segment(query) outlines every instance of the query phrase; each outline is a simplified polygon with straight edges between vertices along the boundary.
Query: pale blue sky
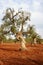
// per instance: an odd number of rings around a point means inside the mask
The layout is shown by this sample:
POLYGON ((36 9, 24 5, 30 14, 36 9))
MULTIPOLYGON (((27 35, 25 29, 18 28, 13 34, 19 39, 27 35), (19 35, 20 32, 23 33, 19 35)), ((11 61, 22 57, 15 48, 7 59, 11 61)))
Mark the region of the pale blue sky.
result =
MULTIPOLYGON (((15 9, 17 12, 18 8, 22 8, 24 10, 32 12, 31 13, 31 19, 30 24, 33 25, 31 24, 35 25, 37 31, 43 38, 43 0, 0 0, 0 19, 1 19, 2 19, 3 15, 5 12, 6 8, 10 7, 15 9)), ((1 24, 1 20, 0 21, 0 25, 1 24)))

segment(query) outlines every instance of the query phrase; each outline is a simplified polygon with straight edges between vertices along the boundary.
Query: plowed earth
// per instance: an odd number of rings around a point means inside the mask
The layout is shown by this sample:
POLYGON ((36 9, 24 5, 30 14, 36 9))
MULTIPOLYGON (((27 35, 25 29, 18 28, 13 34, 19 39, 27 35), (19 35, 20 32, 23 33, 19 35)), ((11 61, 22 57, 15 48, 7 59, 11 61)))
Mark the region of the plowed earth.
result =
POLYGON ((43 65, 43 44, 39 44, 32 46, 28 44, 26 45, 28 50, 19 50, 20 46, 21 45, 17 43, 15 44, 0 44, 0 65, 43 65))

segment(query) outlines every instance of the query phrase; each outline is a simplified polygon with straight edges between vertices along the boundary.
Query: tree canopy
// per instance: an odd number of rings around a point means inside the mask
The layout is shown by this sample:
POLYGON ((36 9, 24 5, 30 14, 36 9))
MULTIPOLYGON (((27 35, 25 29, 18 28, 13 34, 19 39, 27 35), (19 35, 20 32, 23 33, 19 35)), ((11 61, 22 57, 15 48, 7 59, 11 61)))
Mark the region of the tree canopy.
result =
POLYGON ((24 36, 25 36, 26 39, 28 35, 30 37, 33 39, 37 37, 38 40, 40 37, 35 30, 33 24, 32 26, 28 25, 30 26, 25 25, 27 26, 27 30, 25 32, 24 28, 25 30, 24 25, 28 23, 25 22, 28 21, 29 23, 30 19, 31 13, 26 11, 24 11, 21 9, 20 9, 16 12, 15 10, 11 8, 7 8, 5 13, 3 19, 2 18, 3 23, 0 28, 0 38, 6 37, 8 35, 14 35, 16 38, 16 34, 19 33, 20 33, 24 36))

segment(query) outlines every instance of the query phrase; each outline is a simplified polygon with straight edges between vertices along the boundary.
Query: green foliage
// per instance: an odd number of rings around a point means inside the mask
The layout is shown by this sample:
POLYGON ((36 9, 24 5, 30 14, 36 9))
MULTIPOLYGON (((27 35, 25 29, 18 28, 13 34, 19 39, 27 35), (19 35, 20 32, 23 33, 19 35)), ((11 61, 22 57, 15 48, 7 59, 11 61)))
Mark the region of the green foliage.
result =
POLYGON ((40 35, 37 35, 36 38, 38 44, 41 44, 42 43, 40 35))
POLYGON ((8 9, 7 8, 5 14, 2 20, 5 22, 1 25, 2 29, 4 31, 3 33, 5 33, 6 32, 6 34, 3 35, 9 34, 12 35, 13 34, 13 35, 16 35, 17 32, 20 32, 20 31, 23 32, 23 27, 25 23, 27 20, 30 20, 30 13, 26 12, 22 10, 18 10, 18 12, 17 13, 15 13, 14 9, 8 8, 8 9), (21 30, 19 31, 20 27, 21 27, 21 30), (15 14, 14 13, 15 13, 15 14))
POLYGON ((41 43, 41 39, 40 35, 38 35, 34 27, 34 25, 30 26, 29 24, 29 29, 28 27, 27 31, 29 35, 28 34, 27 39, 28 43, 30 41, 31 44, 34 43, 34 39, 36 39, 36 43, 41 43))
POLYGON ((31 25, 27 26, 27 30, 25 32, 24 25, 25 25, 27 20, 31 21, 30 20, 30 14, 31 16, 30 12, 27 12, 22 10, 18 10, 18 12, 15 12, 15 10, 10 8, 7 8, 4 16, 2 20, 3 21, 5 22, 1 25, 0 30, 0 41, 5 41, 3 42, 9 41, 7 42, 11 41, 9 42, 17 41, 16 38, 17 33, 21 32, 23 36, 25 36, 27 42, 32 43, 34 43, 34 38, 36 38, 38 44, 39 42, 40 44, 41 38, 40 37, 35 30, 34 25, 30 26, 31 25), (9 39, 7 41, 6 36, 7 35, 14 35, 15 36, 15 40, 9 39), (21 29, 20 30, 20 28, 21 28, 21 29))
POLYGON ((3 43, 6 39, 7 38, 3 35, 0 35, 0 44, 3 40, 3 43))
POLYGON ((11 26, 11 32, 13 32, 15 34, 17 31, 15 26, 11 26))
POLYGON ((25 39, 27 43, 31 43, 31 38, 28 37, 25 39))

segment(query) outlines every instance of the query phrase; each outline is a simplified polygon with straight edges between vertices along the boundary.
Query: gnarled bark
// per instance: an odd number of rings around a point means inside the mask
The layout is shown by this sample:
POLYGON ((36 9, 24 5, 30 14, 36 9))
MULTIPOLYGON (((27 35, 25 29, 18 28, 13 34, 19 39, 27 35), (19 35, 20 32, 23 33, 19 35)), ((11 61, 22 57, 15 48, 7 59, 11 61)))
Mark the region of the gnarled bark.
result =
POLYGON ((26 43, 25 39, 24 38, 21 33, 18 33, 17 36, 16 36, 18 40, 20 40, 21 45, 21 49, 26 50, 27 50, 26 43))

